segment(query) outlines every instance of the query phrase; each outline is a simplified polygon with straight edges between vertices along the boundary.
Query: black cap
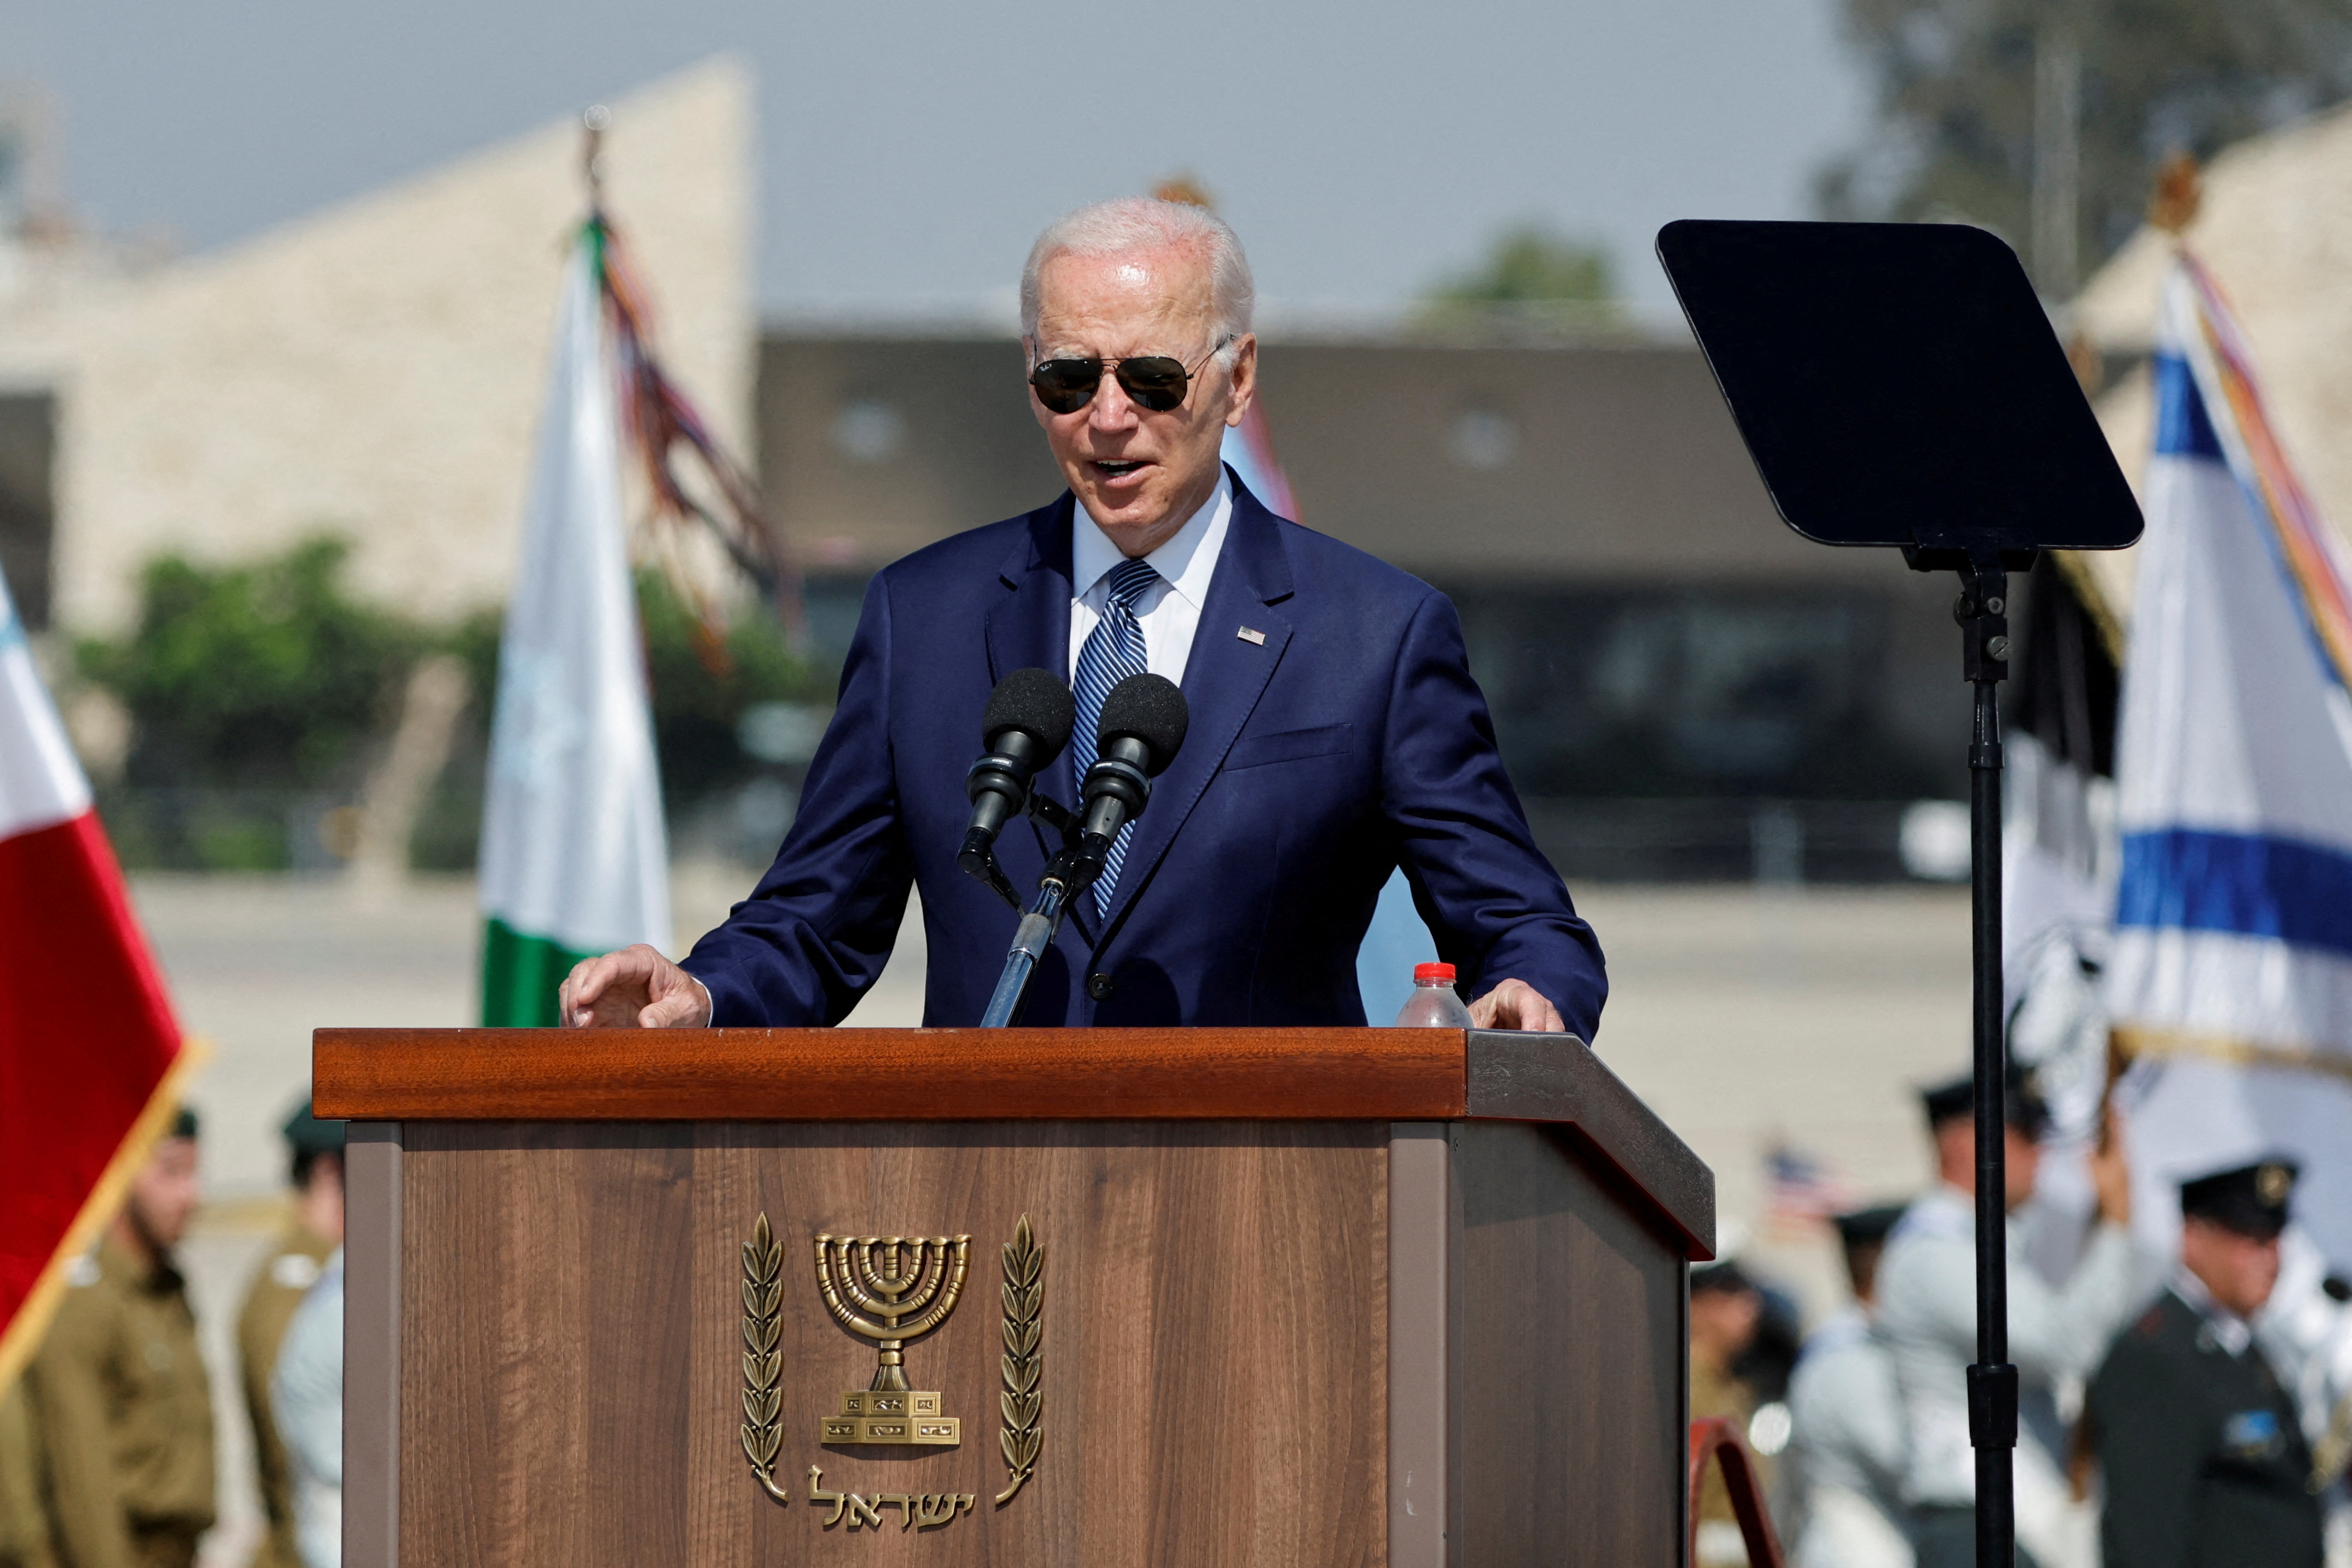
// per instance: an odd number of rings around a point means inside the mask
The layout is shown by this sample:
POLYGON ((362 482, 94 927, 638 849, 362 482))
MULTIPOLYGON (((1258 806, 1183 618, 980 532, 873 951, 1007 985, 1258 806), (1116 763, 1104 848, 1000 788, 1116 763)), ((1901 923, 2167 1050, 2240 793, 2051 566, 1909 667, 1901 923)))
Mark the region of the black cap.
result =
POLYGON ((281 1130, 291 1152, 298 1156, 333 1153, 340 1154, 344 1146, 347 1123, 341 1120, 320 1121, 312 1114, 310 1095, 307 1091, 283 1124, 281 1130))
POLYGON ((1692 1293, 1746 1291, 1754 1289, 1753 1282, 1735 1260, 1725 1260, 1692 1266, 1689 1274, 1689 1288, 1692 1293))
MULTIPOLYGON (((2007 1123, 2027 1135, 2037 1138, 2048 1128, 2049 1111, 2037 1088, 2035 1071, 2012 1061, 2009 1064, 2004 1108, 2007 1123)), ((1973 1113, 1973 1077, 1965 1076, 1919 1091, 1930 1131, 1954 1120, 1967 1118, 1973 1113)))
POLYGON ((1906 1211, 1905 1205, 1881 1205, 1832 1217, 1843 1244, 1849 1248, 1884 1243, 1906 1211))
POLYGON ((2277 1237, 2287 1224, 2292 1191, 2300 1173, 2298 1165, 2290 1160, 2275 1158, 2184 1181, 2179 1188, 2183 1217, 2205 1219, 2242 1235, 2263 1240, 2277 1237))
POLYGON ((196 1113, 189 1106, 184 1104, 178 1107, 166 1135, 170 1138, 194 1140, 199 1136, 199 1122, 196 1113))

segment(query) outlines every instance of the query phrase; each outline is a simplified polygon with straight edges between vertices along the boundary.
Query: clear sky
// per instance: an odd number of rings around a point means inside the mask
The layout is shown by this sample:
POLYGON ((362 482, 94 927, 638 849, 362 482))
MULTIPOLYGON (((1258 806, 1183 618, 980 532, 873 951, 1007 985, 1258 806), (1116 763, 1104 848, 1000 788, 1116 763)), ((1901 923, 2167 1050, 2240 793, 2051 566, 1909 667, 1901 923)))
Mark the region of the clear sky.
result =
POLYGON ((0 0, 0 75, 46 87, 58 107, 66 192, 84 214, 111 231, 167 227, 192 249, 220 244, 521 131, 723 49, 739 50, 758 71, 761 123, 761 302, 768 310, 886 313, 964 306, 1007 288, 1034 232, 1057 211, 1187 170, 1207 185, 1246 241, 1268 300, 1348 312, 1388 308, 1475 258, 1500 226, 1531 217, 1605 243, 1636 303, 1672 311, 1649 237, 1673 216, 1806 216, 1813 171, 1865 132, 1865 81, 1838 32, 1836 0, 1222 0, 1117 5, 990 0, 0 0))

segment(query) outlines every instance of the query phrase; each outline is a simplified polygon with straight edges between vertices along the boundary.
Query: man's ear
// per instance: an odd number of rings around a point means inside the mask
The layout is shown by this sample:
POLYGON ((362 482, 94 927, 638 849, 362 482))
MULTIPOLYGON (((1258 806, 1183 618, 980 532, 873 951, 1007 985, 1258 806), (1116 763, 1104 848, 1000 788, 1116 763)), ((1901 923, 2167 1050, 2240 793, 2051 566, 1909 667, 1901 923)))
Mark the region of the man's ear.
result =
POLYGON ((1049 413, 1035 395, 1034 389, 1026 382, 1026 376, 1035 364, 1035 339, 1030 335, 1024 335, 1021 340, 1024 361, 1024 392, 1033 415, 1041 428, 1048 428, 1049 413))
POLYGON ((1254 333, 1246 333, 1239 340, 1232 367, 1228 373, 1228 394, 1229 405, 1223 423, 1230 427, 1238 427, 1255 399, 1257 340, 1254 333))

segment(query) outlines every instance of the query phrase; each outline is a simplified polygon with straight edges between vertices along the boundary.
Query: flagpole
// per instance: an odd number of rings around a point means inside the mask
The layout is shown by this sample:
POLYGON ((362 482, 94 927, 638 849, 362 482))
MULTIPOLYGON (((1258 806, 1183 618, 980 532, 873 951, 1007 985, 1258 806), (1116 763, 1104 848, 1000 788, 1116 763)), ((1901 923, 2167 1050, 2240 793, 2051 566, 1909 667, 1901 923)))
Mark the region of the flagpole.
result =
POLYGON ((1964 676, 1973 686, 1974 714, 1970 750, 1973 1041, 1973 1113, 1976 1150, 1977 1363, 1967 1369, 1969 1413, 1976 1473, 1976 1561, 1979 1568, 2014 1568, 2013 1453, 2018 1431, 2018 1373, 2008 1358, 2006 1252, 2005 1051, 2001 957, 2001 751, 1997 692, 2009 655, 2007 573, 1993 554, 1972 559, 1962 573, 1963 591, 1954 609, 1963 632, 1964 676))

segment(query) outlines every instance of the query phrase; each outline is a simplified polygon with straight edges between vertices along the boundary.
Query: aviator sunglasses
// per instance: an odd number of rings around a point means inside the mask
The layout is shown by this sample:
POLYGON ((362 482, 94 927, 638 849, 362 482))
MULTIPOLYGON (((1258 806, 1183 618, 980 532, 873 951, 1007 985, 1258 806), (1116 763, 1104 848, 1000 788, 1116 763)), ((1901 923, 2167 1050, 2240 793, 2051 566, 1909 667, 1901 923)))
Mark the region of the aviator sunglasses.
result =
POLYGON ((1154 412, 1169 412, 1181 406, 1188 394, 1190 381, 1210 359, 1234 340, 1230 335, 1220 340, 1190 369, 1175 357, 1156 355, 1115 359, 1057 359, 1039 362, 1027 378, 1043 405, 1055 414, 1068 414, 1086 408, 1098 390, 1105 369, 1111 369, 1126 395, 1140 408, 1154 412))

